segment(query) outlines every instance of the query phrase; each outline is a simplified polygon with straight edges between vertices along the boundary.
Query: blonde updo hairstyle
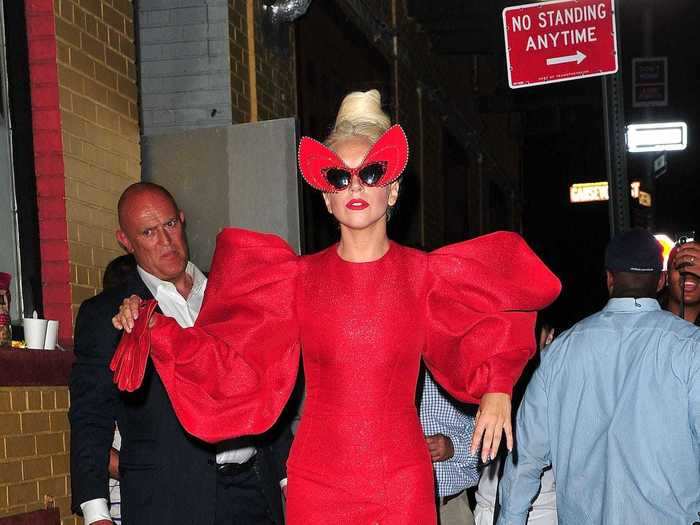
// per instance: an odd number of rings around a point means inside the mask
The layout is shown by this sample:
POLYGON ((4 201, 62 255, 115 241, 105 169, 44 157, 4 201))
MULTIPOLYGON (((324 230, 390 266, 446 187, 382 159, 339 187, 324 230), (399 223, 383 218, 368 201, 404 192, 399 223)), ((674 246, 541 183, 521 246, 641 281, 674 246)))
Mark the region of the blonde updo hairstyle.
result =
MULTIPOLYGON (((381 96, 378 90, 375 89, 363 92, 359 91, 352 92, 345 96, 341 103, 334 126, 324 143, 329 149, 334 150, 336 145, 347 139, 362 137, 368 140, 369 144, 374 144, 391 126, 390 117, 381 109, 381 96)), ((395 210, 396 204, 387 207, 387 220, 390 220, 395 210)))
POLYGON ((373 145, 391 126, 391 121, 389 117, 381 108, 381 96, 378 90, 374 89, 366 92, 350 92, 341 103, 334 126, 324 143, 330 149, 343 140, 355 137, 364 137, 373 145))

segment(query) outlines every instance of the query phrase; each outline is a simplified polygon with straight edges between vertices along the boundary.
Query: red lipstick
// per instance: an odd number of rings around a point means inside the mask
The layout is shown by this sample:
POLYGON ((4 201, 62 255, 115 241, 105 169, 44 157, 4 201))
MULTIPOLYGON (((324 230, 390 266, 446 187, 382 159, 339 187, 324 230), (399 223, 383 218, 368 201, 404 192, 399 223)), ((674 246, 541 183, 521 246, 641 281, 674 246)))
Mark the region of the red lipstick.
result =
POLYGON ((360 199, 352 199, 346 204, 346 208, 350 209, 351 210, 363 210, 369 206, 368 202, 364 200, 360 199))

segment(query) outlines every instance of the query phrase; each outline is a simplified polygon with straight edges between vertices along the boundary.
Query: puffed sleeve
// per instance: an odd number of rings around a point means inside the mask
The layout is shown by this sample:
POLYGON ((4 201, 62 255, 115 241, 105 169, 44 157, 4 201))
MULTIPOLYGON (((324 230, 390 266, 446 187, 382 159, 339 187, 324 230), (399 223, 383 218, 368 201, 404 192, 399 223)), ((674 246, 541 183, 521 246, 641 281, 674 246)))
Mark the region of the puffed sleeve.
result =
POLYGON ((426 345, 424 359, 435 379, 455 397, 466 402, 477 403, 483 394, 497 392, 512 394, 512 388, 535 349, 534 325, 537 311, 549 305, 559 294, 561 287, 559 280, 541 261, 518 234, 507 232, 498 232, 472 240, 448 246, 428 254, 428 273, 426 345))
MULTIPOLYGON (((140 315, 131 334, 124 335, 113 364, 116 370, 115 381, 123 388, 120 372, 134 374, 133 356, 150 355, 180 421, 188 433, 209 442, 264 432, 275 422, 284 407, 295 384, 299 362, 299 334, 294 299, 299 259, 283 240, 275 236, 230 228, 221 232, 218 237, 202 308, 194 327, 184 329, 172 318, 153 313, 155 324, 148 330, 148 312, 140 315)), ((130 390, 141 382, 137 380, 129 385, 130 390)))

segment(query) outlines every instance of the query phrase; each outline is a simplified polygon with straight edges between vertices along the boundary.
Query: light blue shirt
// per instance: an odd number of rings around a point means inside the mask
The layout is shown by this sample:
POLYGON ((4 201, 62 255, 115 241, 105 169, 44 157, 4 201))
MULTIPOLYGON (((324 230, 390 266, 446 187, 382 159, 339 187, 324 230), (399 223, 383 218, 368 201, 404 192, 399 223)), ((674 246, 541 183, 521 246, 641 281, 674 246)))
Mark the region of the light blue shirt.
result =
POLYGON ((610 299, 604 309, 577 324, 552 342, 528 387, 517 417, 516 465, 509 454, 500 490, 502 507, 498 525, 525 524, 529 505, 539 489, 540 472, 551 460, 555 474, 559 523, 566 525, 590 524, 601 525, 690 525, 699 520, 700 506, 700 329, 663 310, 654 299, 610 299))

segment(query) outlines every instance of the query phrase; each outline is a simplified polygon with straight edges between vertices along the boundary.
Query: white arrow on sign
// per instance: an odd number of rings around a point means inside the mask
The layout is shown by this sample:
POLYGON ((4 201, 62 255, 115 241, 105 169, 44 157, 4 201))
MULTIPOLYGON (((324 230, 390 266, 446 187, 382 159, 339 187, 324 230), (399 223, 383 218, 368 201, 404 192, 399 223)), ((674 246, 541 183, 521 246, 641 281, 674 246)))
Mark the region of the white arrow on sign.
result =
POLYGON ((577 50, 576 54, 550 58, 546 59, 546 65, 554 65, 572 62, 579 64, 587 57, 584 53, 577 50))

